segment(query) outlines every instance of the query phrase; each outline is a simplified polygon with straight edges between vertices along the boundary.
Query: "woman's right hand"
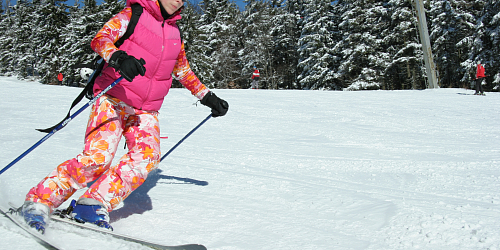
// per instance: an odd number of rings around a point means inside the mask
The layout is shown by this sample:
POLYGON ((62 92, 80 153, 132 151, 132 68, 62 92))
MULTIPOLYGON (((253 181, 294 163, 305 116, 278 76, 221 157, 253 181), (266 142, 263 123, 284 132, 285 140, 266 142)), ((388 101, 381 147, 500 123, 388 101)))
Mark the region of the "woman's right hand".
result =
POLYGON ((122 77, 124 77, 127 81, 132 82, 134 78, 138 75, 145 76, 146 69, 144 66, 146 63, 144 59, 139 60, 133 56, 128 55, 125 51, 118 51, 114 52, 110 59, 109 65, 119 72, 122 77))

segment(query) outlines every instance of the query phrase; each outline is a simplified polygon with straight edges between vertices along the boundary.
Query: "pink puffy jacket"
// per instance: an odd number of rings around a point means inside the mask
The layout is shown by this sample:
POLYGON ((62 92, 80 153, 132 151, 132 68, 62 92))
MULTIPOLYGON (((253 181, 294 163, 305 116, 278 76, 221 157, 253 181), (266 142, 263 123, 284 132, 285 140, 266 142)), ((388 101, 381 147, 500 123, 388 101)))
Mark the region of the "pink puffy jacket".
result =
MULTIPOLYGON (((164 98, 168 93, 172 83, 172 73, 174 72, 178 80, 200 99, 210 91, 198 79, 191 70, 187 61, 179 30, 176 24, 177 20, 181 19, 180 11, 176 12, 170 19, 164 21, 157 2, 149 0, 130 0, 127 7, 108 22, 91 43, 92 48, 108 61, 113 53, 118 50, 113 44, 124 34, 131 15, 130 4, 140 3, 144 10, 132 35, 118 48, 139 59, 143 58, 146 62, 145 66, 146 70, 145 76, 137 75, 131 83, 124 79, 106 93, 115 97, 136 108, 149 111, 156 111, 160 109, 164 98)), ((95 80, 94 93, 98 93, 108 86, 115 80, 119 78, 120 74, 106 64, 100 76, 95 80)))

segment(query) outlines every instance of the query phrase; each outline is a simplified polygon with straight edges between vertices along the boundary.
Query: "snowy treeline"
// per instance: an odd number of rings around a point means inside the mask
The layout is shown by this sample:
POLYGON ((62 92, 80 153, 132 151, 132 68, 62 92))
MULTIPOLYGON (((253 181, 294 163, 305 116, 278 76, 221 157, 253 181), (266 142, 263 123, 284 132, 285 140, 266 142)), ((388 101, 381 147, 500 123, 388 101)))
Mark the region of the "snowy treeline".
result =
MULTIPOLYGON (((360 0, 246 0, 246 7, 242 11, 230 0, 202 0, 187 2, 180 25, 186 45, 191 66, 203 82, 212 88, 249 87, 253 65, 261 70, 261 87, 272 89, 326 89, 330 90, 387 89, 421 89, 426 87, 425 72, 413 0, 358 1, 360 0)), ((91 39, 107 20, 122 9, 126 3, 120 0, 108 0, 99 5, 93 0, 76 1, 75 6, 68 6, 63 1, 49 0, 18 0, 16 5, 1 6, 0 27, 0 74, 26 78, 36 75, 44 83, 56 82, 57 73, 62 72, 66 77, 66 83, 81 81, 78 71, 72 65, 90 62, 96 55, 89 47, 91 39)), ((475 75, 476 62, 481 61, 486 69, 486 90, 500 88, 500 0, 430 0, 424 2, 434 58, 441 87, 469 87, 475 75)))

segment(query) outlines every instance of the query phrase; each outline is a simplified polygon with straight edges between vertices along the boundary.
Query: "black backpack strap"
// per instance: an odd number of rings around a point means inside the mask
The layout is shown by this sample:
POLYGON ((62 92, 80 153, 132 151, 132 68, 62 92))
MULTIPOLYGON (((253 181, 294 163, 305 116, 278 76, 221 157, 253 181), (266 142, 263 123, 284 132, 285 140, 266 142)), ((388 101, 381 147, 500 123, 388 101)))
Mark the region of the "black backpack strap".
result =
POLYGON ((92 99, 92 97, 89 98, 88 94, 93 92, 93 84, 92 84, 100 73, 104 65, 104 61, 101 57, 100 60, 97 62, 96 67, 97 67, 89 78, 85 87, 82 91, 73 102, 67 114, 67 115, 62 121, 55 125, 49 128, 43 129, 35 129, 41 132, 48 133, 49 133, 65 121, 71 116, 71 110, 85 97, 92 99))
POLYGON ((184 41, 183 37, 184 38, 182 29, 181 29, 179 25, 177 24, 178 29, 180 34, 180 39, 182 43, 184 41))
POLYGON ((132 13, 132 15, 129 24, 125 33, 115 44, 116 47, 120 47, 124 42, 127 39, 132 35, 139 20, 139 19, 143 12, 143 7, 139 4, 135 4, 131 5, 132 13))

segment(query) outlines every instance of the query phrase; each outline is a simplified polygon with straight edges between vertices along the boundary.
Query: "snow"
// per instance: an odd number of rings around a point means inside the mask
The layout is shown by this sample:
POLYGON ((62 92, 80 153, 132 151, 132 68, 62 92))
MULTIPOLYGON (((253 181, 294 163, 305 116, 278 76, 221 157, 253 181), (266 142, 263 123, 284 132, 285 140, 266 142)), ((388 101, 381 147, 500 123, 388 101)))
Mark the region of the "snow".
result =
MULTIPOLYGON (((213 250, 273 249, 500 249, 500 139, 498 133, 500 106, 500 93, 489 93, 485 96, 474 96, 469 89, 438 89, 418 91, 306 91, 224 90, 216 89, 215 93, 231 105, 226 117, 210 119, 161 163, 159 169, 117 209, 110 214, 112 224, 117 232, 164 244, 200 243, 213 250)), ((62 86, 49 86, 0 76, 2 93, 0 121, 0 167, 5 166, 43 137, 35 128, 47 128, 60 121, 81 89, 62 86)), ((75 156, 83 149, 83 135, 88 114, 88 109, 32 152, 0 176, 0 204, 4 205, 9 201, 21 206, 27 191, 62 162, 75 156)), ((193 105, 196 100, 186 89, 172 89, 163 106, 160 117, 162 136, 169 136, 162 141, 163 153, 167 151, 210 113, 209 109, 201 105, 193 105)), ((47 235, 68 249, 141 249, 140 246, 53 222, 47 235)), ((44 249, 5 217, 0 217, 0 248, 19 249, 44 249)), ((116 160, 125 152, 121 145, 116 160)), ((81 189, 72 198, 83 194, 81 189)))

